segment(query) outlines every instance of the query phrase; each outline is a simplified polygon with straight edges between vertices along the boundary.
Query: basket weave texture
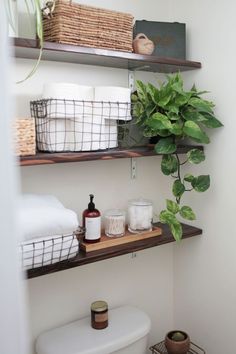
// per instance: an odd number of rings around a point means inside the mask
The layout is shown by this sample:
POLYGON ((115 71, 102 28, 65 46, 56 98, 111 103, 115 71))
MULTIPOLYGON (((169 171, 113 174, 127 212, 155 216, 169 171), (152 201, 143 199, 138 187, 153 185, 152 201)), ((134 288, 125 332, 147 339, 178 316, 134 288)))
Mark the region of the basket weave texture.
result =
POLYGON ((122 51, 132 52, 133 28, 133 16, 129 14, 115 11, 98 8, 74 3, 69 0, 57 0, 54 12, 52 18, 44 18, 43 23, 45 41, 49 41, 67 44, 101 48, 122 51))
POLYGON ((36 154, 36 149, 35 128, 35 124, 34 119, 30 118, 25 118, 23 119, 16 119, 13 124, 13 140, 15 147, 15 152, 17 156, 21 156, 34 155, 36 154))

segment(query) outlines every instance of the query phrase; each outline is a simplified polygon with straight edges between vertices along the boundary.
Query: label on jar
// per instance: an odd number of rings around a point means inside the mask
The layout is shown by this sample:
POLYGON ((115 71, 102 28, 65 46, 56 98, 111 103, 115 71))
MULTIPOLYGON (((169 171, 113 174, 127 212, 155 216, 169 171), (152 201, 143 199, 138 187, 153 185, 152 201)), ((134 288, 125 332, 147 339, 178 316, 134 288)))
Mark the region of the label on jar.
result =
POLYGON ((99 313, 95 314, 95 322, 104 322, 108 320, 108 313, 107 311, 104 313, 99 313))
POLYGON ((90 240, 95 240, 100 238, 101 236, 101 216, 93 218, 85 217, 85 239, 90 240))

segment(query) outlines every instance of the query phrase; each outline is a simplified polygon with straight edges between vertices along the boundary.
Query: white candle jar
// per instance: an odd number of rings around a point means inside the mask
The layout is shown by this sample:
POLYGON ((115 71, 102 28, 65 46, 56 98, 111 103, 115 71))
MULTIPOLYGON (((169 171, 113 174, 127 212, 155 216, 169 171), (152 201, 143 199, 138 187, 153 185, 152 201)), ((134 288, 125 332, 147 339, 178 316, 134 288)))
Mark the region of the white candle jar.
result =
POLYGON ((105 226, 105 232, 106 236, 111 237, 119 237, 124 235, 125 231, 125 211, 118 209, 113 209, 107 211, 104 216, 105 226))
POLYGON ((128 229, 130 232, 134 233, 146 231, 150 231, 152 230, 153 208, 152 201, 139 198, 141 199, 132 200, 129 202, 128 213, 129 218, 128 229))

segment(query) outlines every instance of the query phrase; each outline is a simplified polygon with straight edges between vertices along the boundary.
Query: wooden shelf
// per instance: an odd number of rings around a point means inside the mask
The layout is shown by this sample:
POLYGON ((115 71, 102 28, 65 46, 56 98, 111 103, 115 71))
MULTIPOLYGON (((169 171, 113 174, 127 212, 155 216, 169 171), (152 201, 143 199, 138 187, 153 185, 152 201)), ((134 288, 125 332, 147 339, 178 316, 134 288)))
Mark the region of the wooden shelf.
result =
MULTIPOLYGON (((56 272, 80 266, 111 258, 130 253, 153 247, 162 245, 168 243, 175 242, 175 241, 167 225, 156 224, 162 228, 162 235, 155 237, 141 240, 130 243, 112 247, 88 253, 87 254, 81 250, 78 255, 73 259, 55 264, 46 266, 40 268, 32 269, 27 271, 27 277, 32 278, 56 272)), ((189 238, 195 236, 202 234, 202 230, 198 228, 188 225, 182 223, 183 229, 183 239, 189 238)))
MULTIPOLYGON (((74 152, 52 153, 38 153, 33 156, 26 156, 20 158, 19 163, 22 166, 30 166, 37 165, 52 164, 74 162, 90 161, 97 160, 108 160, 120 158, 134 158, 148 156, 158 156, 152 148, 145 146, 143 147, 138 147, 130 149, 113 149, 96 151, 86 152, 74 152)), ((194 147, 189 145, 190 146, 179 146, 177 150, 178 154, 184 154, 194 147)), ((203 146, 198 146, 199 149, 203 150, 203 146)))
MULTIPOLYGON (((63 44, 51 42, 44 42, 44 49, 42 59, 44 60, 64 62, 109 67, 132 70, 135 70, 164 73, 170 73, 197 69, 201 68, 201 63, 193 61, 174 59, 176 58, 168 58, 124 52, 94 48, 63 44)), ((39 50, 37 41, 33 39, 15 38, 14 41, 14 46, 15 56, 19 58, 35 59, 38 58, 39 50)))

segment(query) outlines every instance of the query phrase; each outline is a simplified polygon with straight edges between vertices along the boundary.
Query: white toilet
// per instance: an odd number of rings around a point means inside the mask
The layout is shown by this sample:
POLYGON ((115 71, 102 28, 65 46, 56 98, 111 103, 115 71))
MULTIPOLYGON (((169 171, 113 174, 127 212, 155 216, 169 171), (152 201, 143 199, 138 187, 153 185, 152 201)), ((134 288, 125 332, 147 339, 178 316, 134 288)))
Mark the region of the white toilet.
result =
POLYGON ((112 354, 147 354, 147 339, 151 324, 149 317, 142 311, 134 307, 128 306, 123 306, 115 309, 109 310, 109 324, 107 328, 102 330, 93 329, 90 324, 90 316, 44 333, 39 336, 36 342, 36 350, 37 354, 112 354))

